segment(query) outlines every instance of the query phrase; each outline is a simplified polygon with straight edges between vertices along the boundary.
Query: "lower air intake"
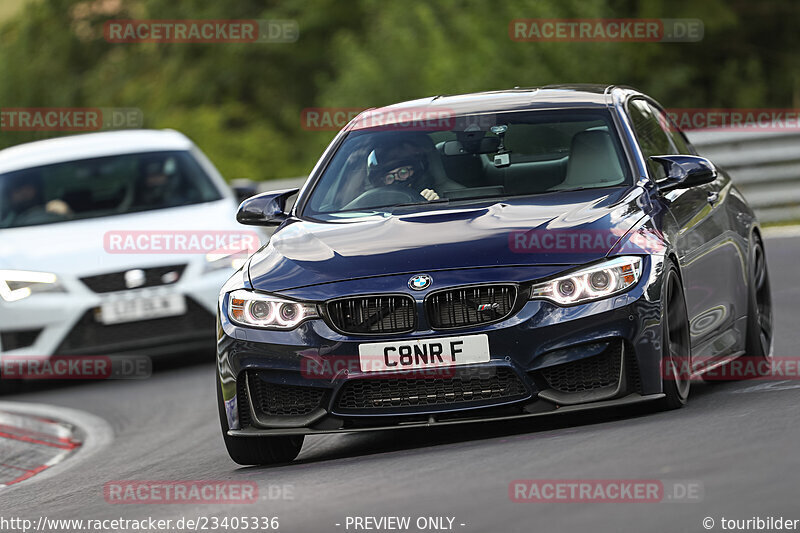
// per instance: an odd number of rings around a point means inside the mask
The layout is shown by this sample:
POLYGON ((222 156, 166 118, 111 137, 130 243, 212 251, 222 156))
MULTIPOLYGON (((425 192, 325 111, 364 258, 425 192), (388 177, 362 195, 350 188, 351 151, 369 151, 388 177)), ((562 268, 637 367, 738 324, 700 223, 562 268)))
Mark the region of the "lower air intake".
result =
POLYGON ((417 408, 486 405, 498 404, 528 397, 528 390, 513 370, 502 367, 498 367, 446 378, 426 378, 354 379, 345 383, 340 391, 337 403, 337 410, 341 412, 353 412, 404 411, 413 412, 417 408))

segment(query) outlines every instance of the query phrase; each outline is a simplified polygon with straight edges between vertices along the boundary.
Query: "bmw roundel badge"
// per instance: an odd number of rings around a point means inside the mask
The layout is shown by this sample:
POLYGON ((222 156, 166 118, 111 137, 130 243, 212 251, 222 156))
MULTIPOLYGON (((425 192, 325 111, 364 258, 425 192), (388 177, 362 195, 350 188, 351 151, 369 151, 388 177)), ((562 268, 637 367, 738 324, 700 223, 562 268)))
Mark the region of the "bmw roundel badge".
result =
POLYGON ((431 285, 432 281, 431 276, 424 274, 419 274, 421 275, 416 275, 410 278, 408 282, 408 286, 413 290, 419 291, 427 288, 431 285))

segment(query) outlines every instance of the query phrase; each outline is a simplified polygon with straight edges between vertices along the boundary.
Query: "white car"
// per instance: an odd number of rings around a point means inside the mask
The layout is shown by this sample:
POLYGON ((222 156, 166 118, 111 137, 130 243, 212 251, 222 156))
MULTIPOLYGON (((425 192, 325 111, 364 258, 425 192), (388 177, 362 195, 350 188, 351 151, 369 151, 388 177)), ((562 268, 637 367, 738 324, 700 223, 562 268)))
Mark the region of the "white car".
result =
POLYGON ((23 144, 0 151, 0 356, 101 355, 123 353, 150 355, 213 347, 216 303, 220 287, 257 247, 263 237, 235 221, 237 198, 210 161, 187 137, 175 131, 136 130, 85 134, 23 144))

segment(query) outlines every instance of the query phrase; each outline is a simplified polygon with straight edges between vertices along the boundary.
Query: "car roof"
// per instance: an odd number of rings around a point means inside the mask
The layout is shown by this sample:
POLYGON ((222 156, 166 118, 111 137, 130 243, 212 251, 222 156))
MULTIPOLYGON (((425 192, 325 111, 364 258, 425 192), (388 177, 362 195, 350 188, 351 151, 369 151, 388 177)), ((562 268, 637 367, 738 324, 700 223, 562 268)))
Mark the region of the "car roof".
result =
POLYGON ((182 151, 191 149, 194 145, 185 135, 173 130, 122 130, 118 131, 100 132, 61 137, 16 145, 0 151, 0 173, 70 161, 123 154, 163 151, 182 151))
MULTIPOLYGON (((442 112, 452 116, 542 108, 567 107, 606 107, 612 104, 611 92, 616 89, 623 89, 627 95, 639 92, 627 87, 598 84, 564 84, 525 88, 517 87, 507 90, 491 91, 454 95, 441 95, 398 103, 383 107, 368 109, 353 121, 366 120, 372 114, 381 115, 383 124, 393 122, 392 116, 399 116, 404 111, 442 112)), ((398 117, 398 122, 404 119, 398 117)))

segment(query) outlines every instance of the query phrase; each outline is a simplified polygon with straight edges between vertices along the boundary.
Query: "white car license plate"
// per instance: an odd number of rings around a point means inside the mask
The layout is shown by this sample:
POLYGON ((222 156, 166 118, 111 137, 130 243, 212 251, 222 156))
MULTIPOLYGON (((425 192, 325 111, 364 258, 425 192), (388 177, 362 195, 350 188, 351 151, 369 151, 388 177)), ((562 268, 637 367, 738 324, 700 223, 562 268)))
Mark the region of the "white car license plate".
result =
POLYGON ((102 324, 106 325, 181 315, 186 312, 186 304, 185 297, 181 294, 170 294, 168 295, 123 299, 106 302, 101 305, 98 319, 102 324))
POLYGON ((484 334, 475 335, 361 344, 359 348, 360 367, 362 372, 383 372, 458 366, 487 362, 490 360, 488 337, 484 334))

